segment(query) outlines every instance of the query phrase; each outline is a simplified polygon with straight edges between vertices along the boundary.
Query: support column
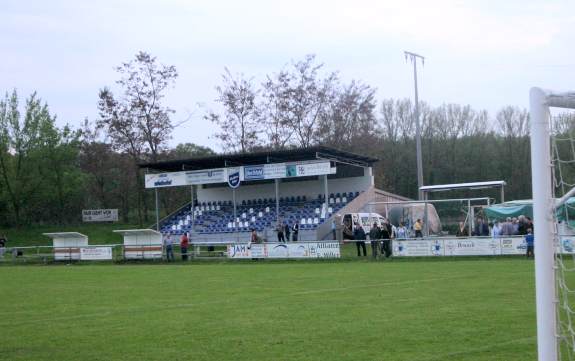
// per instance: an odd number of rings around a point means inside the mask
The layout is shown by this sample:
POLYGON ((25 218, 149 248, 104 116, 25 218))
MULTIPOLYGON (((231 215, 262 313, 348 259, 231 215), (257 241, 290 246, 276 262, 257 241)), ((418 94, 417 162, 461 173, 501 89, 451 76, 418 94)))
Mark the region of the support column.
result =
POLYGON ((471 202, 472 201, 468 200, 468 233, 470 237, 472 235, 473 227, 473 216, 471 206, 471 202))
POLYGON ((190 236, 194 229, 195 216, 194 199, 194 185, 191 185, 191 207, 190 205, 191 211, 191 229, 190 236))
POLYGON ((276 207, 276 223, 279 223, 280 219, 279 210, 280 209, 279 202, 279 185, 280 179, 275 179, 275 189, 276 207))
POLYGON ((504 197, 504 187, 502 184, 501 189, 501 203, 504 203, 505 202, 504 197))
POLYGON ((234 232, 237 232, 237 217, 236 198, 236 189, 234 188, 232 189, 233 203, 233 222, 234 228, 233 226, 234 232))
POLYGON ((423 192, 423 198, 425 202, 424 205, 424 230, 424 234, 427 238, 429 235, 428 214, 428 204, 427 202, 428 198, 428 194, 427 192, 423 192))
POLYGON ((155 206, 156 224, 156 231, 160 232, 159 215, 159 199, 158 188, 155 188, 155 206))
POLYGON ((327 175, 323 175, 324 181, 324 195, 326 218, 327 219, 329 218, 328 215, 329 202, 328 183, 328 177, 327 175))
POLYGON ((537 334, 538 360, 558 360, 558 355, 556 333, 556 285, 554 265, 554 227, 552 215, 555 207, 552 191, 550 144, 549 117, 549 108, 546 104, 548 99, 545 93, 539 88, 531 88, 530 95, 531 143, 531 160, 533 205, 535 248, 535 267, 537 334))

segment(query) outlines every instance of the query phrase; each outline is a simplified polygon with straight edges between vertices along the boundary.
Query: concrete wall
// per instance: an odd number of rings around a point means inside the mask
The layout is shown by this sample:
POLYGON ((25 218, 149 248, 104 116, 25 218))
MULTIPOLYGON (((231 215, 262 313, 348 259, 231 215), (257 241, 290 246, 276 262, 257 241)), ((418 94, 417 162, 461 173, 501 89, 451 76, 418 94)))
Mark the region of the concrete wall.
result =
MULTIPOLYGON (((364 168, 364 176, 360 177, 355 177, 332 179, 328 179, 328 193, 364 191, 373 186, 374 181, 371 168, 364 168)), ((304 195, 310 198, 315 198, 320 194, 324 194, 324 186, 323 177, 319 177, 319 180, 280 182, 279 191, 280 197, 291 196, 304 195)), ((236 197, 239 202, 243 200, 263 198, 275 198, 275 186, 273 182, 268 184, 242 185, 236 190, 236 197)), ((198 187, 197 192, 198 201, 232 201, 232 189, 225 185, 224 186, 215 188, 202 188, 198 187)))

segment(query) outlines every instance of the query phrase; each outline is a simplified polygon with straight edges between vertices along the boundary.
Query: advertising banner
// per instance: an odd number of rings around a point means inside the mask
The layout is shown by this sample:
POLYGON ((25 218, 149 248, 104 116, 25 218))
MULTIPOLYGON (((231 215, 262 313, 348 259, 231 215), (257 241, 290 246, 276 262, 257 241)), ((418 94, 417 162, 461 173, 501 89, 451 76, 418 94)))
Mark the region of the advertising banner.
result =
POLYGON ((501 255, 500 240, 501 239, 468 238, 464 239, 445 239, 444 242, 445 256, 457 256, 480 255, 501 255))
POLYGON ((298 258, 340 258, 340 250, 338 242, 315 242, 281 243, 273 242, 275 243, 252 244, 251 247, 247 244, 228 245, 227 250, 227 254, 228 258, 239 259, 264 258, 289 258, 293 259, 298 258))
POLYGON ((322 175, 335 173, 335 168, 331 168, 331 165, 329 161, 323 161, 321 162, 307 162, 290 164, 286 163, 280 163, 249 166, 244 166, 244 180, 254 180, 275 179, 310 176, 322 175))
POLYGON ((392 248, 393 256, 402 257, 450 256, 481 256, 504 255, 524 255, 526 251, 526 245, 524 237, 512 237, 492 239, 493 238, 449 238, 405 240, 394 240, 392 248))
POLYGON ((112 247, 86 247, 84 248, 80 248, 80 260, 112 260, 112 247))
POLYGON ((219 183, 228 183, 230 187, 235 188, 244 180, 263 180, 322 175, 331 174, 335 174, 336 168, 331 166, 330 161, 314 161, 316 162, 286 163, 280 163, 256 165, 245 166, 229 168, 218 168, 205 170, 172 172, 165 173, 149 174, 145 174, 145 188, 159 188, 192 185, 210 184, 219 183))
POLYGON ((394 256, 413 256, 417 257, 426 256, 443 256, 444 254, 443 242, 438 240, 430 241, 432 240, 420 240, 406 241, 401 240, 399 241, 393 241, 393 247, 392 251, 394 256))
POLYGON ((187 171, 163 173, 151 174, 145 174, 145 188, 157 188, 181 186, 220 183, 226 183, 226 173, 224 168, 216 168, 218 169, 213 169, 194 171, 187 171))
POLYGON ((93 210, 82 210, 82 218, 83 222, 114 222, 118 221, 118 209, 95 209, 93 210))

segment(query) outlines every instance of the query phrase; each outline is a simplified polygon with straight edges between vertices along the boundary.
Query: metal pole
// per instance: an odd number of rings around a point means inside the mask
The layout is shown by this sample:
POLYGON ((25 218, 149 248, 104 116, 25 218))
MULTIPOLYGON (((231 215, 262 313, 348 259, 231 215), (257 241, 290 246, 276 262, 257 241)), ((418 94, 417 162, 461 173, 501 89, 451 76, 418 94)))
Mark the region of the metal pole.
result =
POLYGON ((279 208, 279 179, 275 179, 275 189, 276 207, 276 223, 279 223, 280 219, 279 208))
POLYGON ((160 227, 159 222, 159 201, 158 188, 155 188, 155 206, 156 224, 156 231, 160 232, 159 231, 160 227))
POLYGON ((502 203, 506 202, 504 200, 504 187, 502 184, 501 189, 501 203, 502 203))
POLYGON ((418 193, 418 199, 421 200, 423 199, 423 195, 421 191, 421 187, 423 186, 423 174, 422 161, 421 138, 421 134, 419 114, 418 88, 417 77, 417 58, 421 59, 423 64, 424 57, 420 55, 410 52, 405 51, 404 53, 407 59, 408 56, 413 64, 414 80, 415 97, 414 112, 414 118, 416 129, 416 142, 417 164, 418 193))
POLYGON ((472 201, 468 200, 468 235, 471 236, 472 234, 472 225, 473 219, 471 207, 471 202, 472 201))
POLYGON ((535 246, 535 265, 538 355, 538 361, 557 361, 556 319, 555 286, 553 220, 552 216, 554 207, 550 169, 551 165, 550 152, 550 142, 548 108, 544 91, 538 88, 531 88, 530 96, 531 144, 532 184, 534 224, 538 225, 534 228, 535 246))
POLYGON ((191 188, 191 229, 192 233, 194 229, 195 216, 194 197, 194 185, 192 185, 191 188))
POLYGON ((237 218, 236 199, 236 189, 234 188, 232 188, 233 202, 233 217, 234 217, 233 221, 234 227, 233 226, 234 232, 237 232, 236 228, 237 226, 237 218))
POLYGON ((429 235, 428 216, 428 201, 427 203, 428 194, 426 193, 424 193, 424 202, 425 200, 424 207, 424 233, 427 238, 429 235))
POLYGON ((329 218, 328 213, 329 202, 328 195, 328 179, 327 175, 325 175, 323 176, 324 180, 324 195, 325 213, 325 219, 327 219, 329 218))

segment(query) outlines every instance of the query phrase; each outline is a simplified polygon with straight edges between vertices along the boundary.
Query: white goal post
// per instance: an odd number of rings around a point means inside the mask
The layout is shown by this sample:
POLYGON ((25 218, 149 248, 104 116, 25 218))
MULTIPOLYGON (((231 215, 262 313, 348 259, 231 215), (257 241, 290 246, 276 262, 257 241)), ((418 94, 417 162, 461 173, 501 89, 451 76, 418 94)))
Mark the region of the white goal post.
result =
MULTIPOLYGON (((536 305, 537 309, 537 344, 539 361, 554 361, 558 360, 556 285, 554 263, 555 251, 554 238, 555 233, 554 214, 557 205, 553 193, 550 133, 550 107, 566 108, 575 109, 575 92, 557 93, 539 88, 531 88, 530 94, 531 150, 533 205, 535 248, 536 305)), ((569 197, 563 197, 563 201, 569 197)))

